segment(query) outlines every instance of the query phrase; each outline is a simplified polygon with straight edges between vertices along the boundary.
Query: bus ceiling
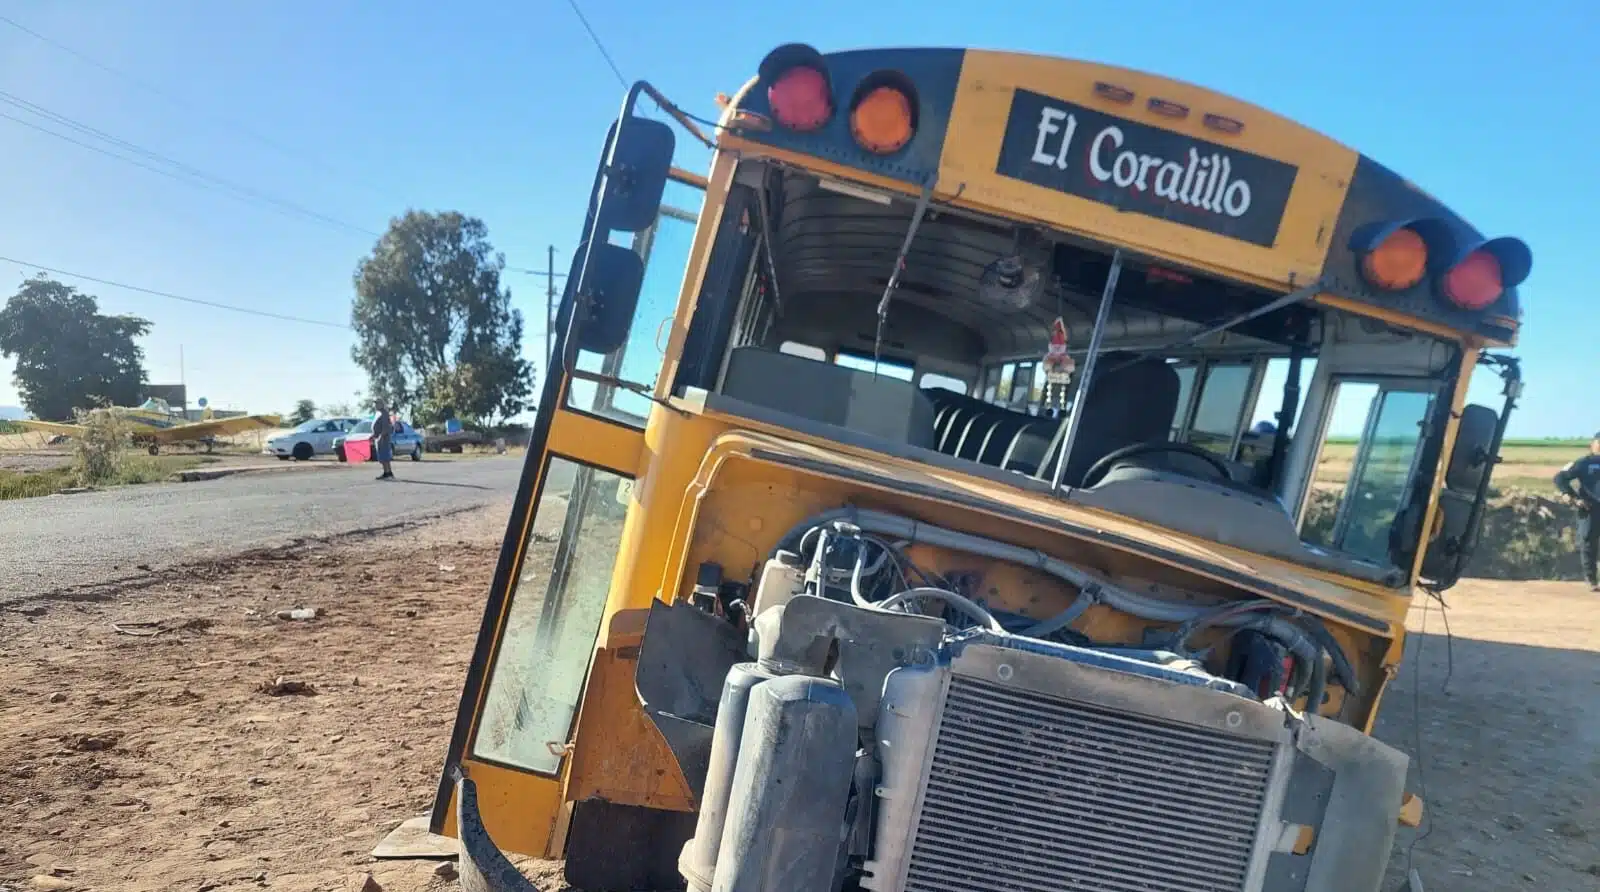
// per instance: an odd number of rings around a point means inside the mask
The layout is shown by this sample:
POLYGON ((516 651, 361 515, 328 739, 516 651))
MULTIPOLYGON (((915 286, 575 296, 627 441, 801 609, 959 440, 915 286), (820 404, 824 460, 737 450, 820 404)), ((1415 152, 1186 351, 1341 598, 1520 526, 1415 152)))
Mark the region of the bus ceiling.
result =
MULTIPOLYGON (((1077 342, 1092 334, 1116 248, 932 202, 919 217, 920 201, 880 200, 797 170, 778 168, 776 175, 758 165, 758 171, 740 173, 739 182, 764 184, 772 210, 771 262, 779 293, 784 296, 786 324, 803 327, 863 324, 869 329, 892 307, 898 324, 936 325, 935 316, 979 335, 988 354, 1036 350, 1050 338, 1054 320, 1060 317, 1077 342)), ((1319 311, 1307 303, 1317 289, 1300 288, 1283 295, 1124 253, 1115 298, 1116 310, 1104 319, 1116 342, 1180 348, 1226 331, 1258 341, 1286 346, 1310 341, 1319 311)), ((880 331, 861 347, 874 348, 880 331)))

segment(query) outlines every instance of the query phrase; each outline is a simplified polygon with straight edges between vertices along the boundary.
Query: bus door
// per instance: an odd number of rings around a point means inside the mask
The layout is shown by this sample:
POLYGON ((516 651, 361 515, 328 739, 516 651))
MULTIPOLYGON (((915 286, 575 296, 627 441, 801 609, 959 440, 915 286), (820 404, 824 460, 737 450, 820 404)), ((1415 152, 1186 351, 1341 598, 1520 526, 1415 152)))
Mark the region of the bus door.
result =
MULTIPOLYGON (((1352 554, 1382 566, 1390 563, 1390 532, 1410 498, 1438 396, 1438 383, 1424 379, 1340 377, 1336 378, 1324 425, 1323 443, 1318 467, 1325 463, 1336 478, 1342 477, 1336 508, 1332 515, 1304 524, 1301 537, 1310 543, 1352 554)), ((1307 481, 1308 496, 1317 481, 1307 481)))
POLYGON ((462 773, 474 783, 484 830, 503 849, 531 855, 545 854, 561 805, 562 776, 615 566, 632 485, 644 452, 643 433, 653 392, 703 196, 703 181, 671 168, 675 137, 669 125, 633 113, 642 85, 635 86, 609 135, 594 183, 585 227, 570 268, 523 469, 461 698, 430 822, 432 832, 456 836, 456 780, 462 773))

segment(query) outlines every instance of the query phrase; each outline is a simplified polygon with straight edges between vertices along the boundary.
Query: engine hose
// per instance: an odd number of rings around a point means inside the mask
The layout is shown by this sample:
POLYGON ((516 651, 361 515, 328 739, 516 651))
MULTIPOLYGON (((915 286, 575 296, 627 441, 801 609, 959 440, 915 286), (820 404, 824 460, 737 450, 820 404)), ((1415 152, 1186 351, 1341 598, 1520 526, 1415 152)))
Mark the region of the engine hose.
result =
POLYGON ((1359 684, 1354 668, 1342 646, 1327 628, 1320 617, 1307 615, 1301 618, 1305 621, 1305 627, 1313 639, 1319 643, 1332 662, 1335 676, 1350 696, 1359 696, 1359 684))
MULTIPOLYGON (((867 609, 890 610, 907 601, 929 598, 942 601, 975 619, 987 629, 1002 635, 1008 634, 993 614, 972 600, 951 591, 928 586, 906 589, 880 601, 871 601, 860 588, 863 575, 870 575, 864 568, 866 548, 858 548, 855 565, 850 577, 849 588, 852 599, 856 605, 867 609)), ((887 549, 886 545, 878 543, 881 548, 887 549)))
MULTIPOLYGON (((821 513, 796 525, 781 538, 774 551, 794 548, 813 527, 844 518, 862 530, 909 543, 952 549, 1034 568, 1058 578, 1079 589, 1079 597, 1062 613, 1038 625, 1062 629, 1096 601, 1146 621, 1180 624, 1194 621, 1218 610, 1254 602, 1257 598, 1218 606, 1195 606, 1170 602, 1128 591, 1097 575, 1035 550, 923 523, 906 517, 869 509, 845 507, 821 513), (1061 617, 1072 613, 1063 624, 1061 617)), ((1309 623, 1310 634, 1291 621, 1274 615, 1256 616, 1250 611, 1222 618, 1215 624, 1233 628, 1252 628, 1279 641, 1299 657, 1313 662, 1326 649, 1341 685, 1354 695, 1359 685, 1353 668, 1336 640, 1317 622, 1309 623)), ((1027 636, 1039 634, 1030 629, 1020 633, 1027 636)))
POLYGON ((1317 656, 1311 663, 1311 676, 1308 686, 1305 713, 1310 714, 1318 714, 1325 694, 1326 684, 1326 668, 1320 650, 1317 656))
POLYGON ((1097 602, 1098 598, 1092 591, 1086 589, 1069 607, 1052 617, 1025 629, 1018 634, 1028 637, 1043 638, 1067 628, 1097 602))
POLYGON ((929 587, 917 587, 900 592, 870 606, 880 609, 889 610, 907 601, 928 598, 942 601, 975 618, 990 631, 1003 636, 1010 635, 991 613, 980 605, 961 595, 947 590, 929 587))
POLYGON ((1281 607, 1276 602, 1262 599, 1226 604, 1181 624, 1174 634, 1172 649, 1178 652, 1186 652, 1188 639, 1201 630, 1224 622, 1232 617, 1255 611, 1269 611, 1281 607))
MULTIPOLYGON (((1317 616, 1303 616, 1304 625, 1290 624, 1298 634, 1308 638, 1312 647, 1291 648, 1301 660, 1308 660, 1311 666, 1320 666, 1323 653, 1333 661, 1336 675, 1345 689, 1353 695, 1358 694, 1358 683, 1353 669, 1342 647, 1317 616)), ((1289 609, 1283 604, 1263 599, 1226 605, 1180 627, 1175 636, 1174 650, 1185 651, 1188 638, 1201 629, 1214 625, 1227 625, 1231 617, 1258 611, 1270 611, 1281 612, 1289 609)), ((1257 629, 1287 645, 1282 638, 1265 628, 1257 629)), ((1326 673, 1322 679, 1325 686, 1326 673)))

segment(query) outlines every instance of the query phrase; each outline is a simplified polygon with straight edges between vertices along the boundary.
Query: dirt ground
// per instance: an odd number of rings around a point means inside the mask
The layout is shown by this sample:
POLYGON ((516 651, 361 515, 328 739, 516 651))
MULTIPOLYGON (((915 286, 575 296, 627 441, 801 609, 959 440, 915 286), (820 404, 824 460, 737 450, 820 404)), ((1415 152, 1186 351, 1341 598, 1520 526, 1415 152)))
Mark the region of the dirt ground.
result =
MULTIPOLYGON (((501 531, 503 507, 388 536, 250 555, 153 579, 143 588, 25 604, 0 618, 0 889, 162 890, 357 890, 369 873, 389 892, 451 888, 428 861, 375 862, 367 853, 389 828, 429 808, 501 531), (273 696, 260 690, 280 679, 312 685, 314 693, 273 696), (321 606, 324 614, 311 622, 277 619, 279 609, 321 606)), ((1596 890, 1600 879, 1600 598, 1569 583, 1467 583, 1449 593, 1450 643, 1438 608, 1412 611, 1413 657, 1386 697, 1379 736, 1425 757, 1411 784, 1427 800, 1429 822, 1412 855, 1430 890, 1596 890)), ((1392 863, 1392 889, 1403 875, 1414 832, 1402 830, 1392 863)), ((547 865, 536 872, 547 889, 557 888, 547 865)))

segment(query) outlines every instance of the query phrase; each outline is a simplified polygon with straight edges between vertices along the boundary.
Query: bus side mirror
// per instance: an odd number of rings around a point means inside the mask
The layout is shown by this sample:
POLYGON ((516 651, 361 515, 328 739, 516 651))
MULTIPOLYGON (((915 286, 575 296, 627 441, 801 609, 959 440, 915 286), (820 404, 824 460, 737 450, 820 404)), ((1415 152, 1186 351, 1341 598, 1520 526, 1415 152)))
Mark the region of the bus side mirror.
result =
MULTIPOLYGON (((604 243, 595 248, 578 306, 583 314, 576 325, 576 344, 580 350, 603 354, 617 350, 627 342, 642 287, 644 264, 639 254, 630 248, 604 243)), ((569 276, 569 283, 576 284, 585 259, 581 248, 576 254, 569 276)))
POLYGON ((1471 526, 1473 494, 1444 490, 1439 495, 1437 512, 1421 568, 1422 577, 1434 580, 1453 580, 1459 576, 1473 544, 1471 526))
POLYGON ((1464 570, 1474 551, 1484 516, 1478 494, 1496 462, 1500 437, 1499 414, 1484 405, 1464 406, 1457 428, 1456 440, 1445 475, 1444 487, 1439 493, 1434 525, 1426 537, 1421 576, 1445 587, 1454 584, 1464 570))
POLYGON ((567 286, 582 288, 579 305, 582 314, 577 320, 575 341, 581 350, 605 354, 621 348, 627 341, 642 286, 644 263, 638 252, 610 243, 612 232, 637 233, 657 222, 675 146, 675 134, 665 123, 628 114, 612 125, 607 137, 604 168, 600 171, 601 187, 595 211, 594 247, 576 251, 567 286))
POLYGON ((598 213, 601 231, 639 232, 652 225, 658 216, 675 148, 675 134, 666 123, 630 115, 613 124, 607 138, 609 164, 604 173, 604 192, 600 197, 598 213))
POLYGON ((1484 476, 1490 473, 1494 462, 1495 439, 1499 418, 1495 411, 1485 406, 1473 404, 1464 407, 1458 426, 1456 438, 1445 480, 1446 488, 1465 493, 1475 493, 1484 476))

